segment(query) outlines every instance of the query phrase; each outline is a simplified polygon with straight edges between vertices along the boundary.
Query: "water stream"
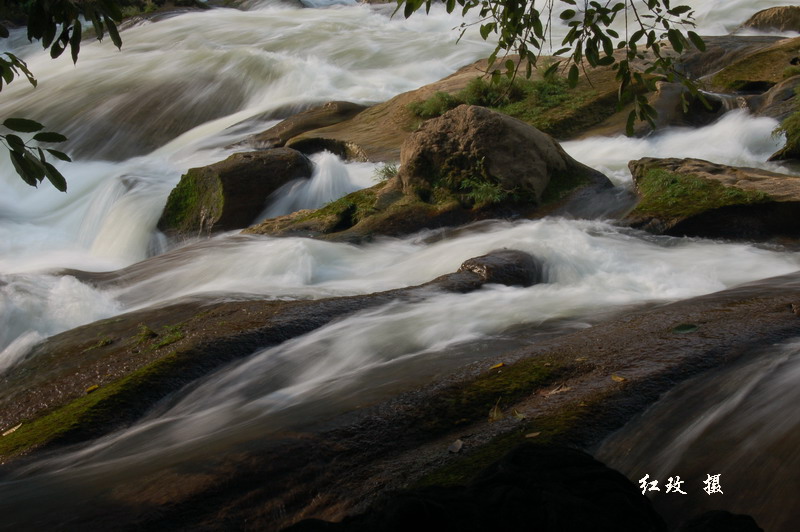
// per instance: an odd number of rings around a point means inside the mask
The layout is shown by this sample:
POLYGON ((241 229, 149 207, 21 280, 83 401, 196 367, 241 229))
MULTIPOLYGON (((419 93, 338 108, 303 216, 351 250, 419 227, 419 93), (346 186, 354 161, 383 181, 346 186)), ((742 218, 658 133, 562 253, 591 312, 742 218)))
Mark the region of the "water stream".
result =
MULTIPOLYGON (((0 508, 15 508, 21 523, 47 506, 82 504, 144 474, 191 460, 206 460, 211 453, 368 402, 479 357, 488 342, 518 342, 511 331, 558 323, 565 328, 586 327, 595 313, 637 304, 678 300, 799 269, 797 253, 742 244, 651 236, 600 220, 546 219, 537 221, 491 222, 451 234, 428 233, 356 246, 294 238, 277 239, 227 234, 196 242, 170 243, 154 229, 169 192, 186 169, 225 159, 235 143, 310 104, 331 100, 373 103, 436 80, 489 53, 492 48, 471 31, 456 45, 458 18, 448 16, 438 4, 427 17, 390 18, 391 6, 326 5, 311 10, 286 1, 253 2, 248 12, 227 9, 183 14, 156 22, 143 22, 123 30, 122 52, 105 43, 84 44, 76 67, 65 57, 55 61, 32 46, 15 44, 40 80, 35 90, 19 82, 2 91, 0 116, 28 116, 68 135, 76 162, 60 166, 70 185, 66 195, 44 184, 37 191, 21 183, 6 159, 0 160, 0 371, 13 365, 43 338, 95 320, 192 295, 296 299, 361 294, 418 284, 457 269, 462 261, 503 246, 528 251, 545 262, 548 284, 523 289, 491 286, 469 295, 435 295, 423 302, 396 304, 360 313, 277 347, 262 350, 192 386, 133 427, 72 452, 34 464, 0 483, 0 508), (114 272, 115 283, 91 285, 59 272, 66 268, 92 272, 114 272)), ((733 111, 714 124, 697 130, 672 129, 644 139, 598 138, 563 143, 573 157, 602 171, 622 188, 631 186, 626 162, 637 157, 699 157, 726 164, 781 169, 764 162, 782 143, 770 135, 777 122, 733 111)), ((315 174, 310 182, 290 184, 265 205, 264 217, 315 207, 373 182, 374 164, 343 162, 327 152, 314 156, 315 174)), ((759 8, 791 2, 694 1, 701 34, 726 33, 759 8)))

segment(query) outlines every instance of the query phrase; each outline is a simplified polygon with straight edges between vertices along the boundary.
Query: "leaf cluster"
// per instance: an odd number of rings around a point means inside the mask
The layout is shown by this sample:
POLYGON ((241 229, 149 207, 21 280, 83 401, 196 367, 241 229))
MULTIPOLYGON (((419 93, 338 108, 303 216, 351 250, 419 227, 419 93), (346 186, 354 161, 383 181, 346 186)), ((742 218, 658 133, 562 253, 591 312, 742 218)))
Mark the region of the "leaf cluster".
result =
POLYGON ((67 187, 66 181, 62 174, 46 159, 45 151, 60 160, 70 161, 69 156, 58 150, 47 148, 43 150, 41 146, 32 146, 28 144, 31 140, 40 143, 60 143, 66 141, 66 137, 58 133, 45 131, 43 125, 35 121, 21 118, 8 118, 1 124, 6 128, 14 132, 0 135, 0 140, 9 151, 10 157, 15 170, 25 183, 35 187, 46 178, 57 190, 65 192, 67 187), (26 142, 16 133, 34 133, 33 137, 26 142))
MULTIPOLYGON (((49 50, 51 57, 55 59, 69 48, 73 62, 77 62, 82 39, 82 18, 92 24, 97 39, 101 41, 107 31, 116 48, 121 48, 122 43, 116 24, 122 17, 118 4, 115 0, 31 0, 28 4, 27 18, 28 22, 27 33, 29 40, 39 40, 44 48, 49 50)), ((46 178, 60 191, 66 191, 66 181, 56 168, 46 160, 45 151, 58 159, 70 161, 69 157, 63 152, 48 148, 43 150, 39 145, 28 145, 32 141, 39 143, 59 143, 68 140, 62 134, 44 131, 44 126, 35 121, 18 118, 8 118, 1 124, 13 133, 0 134, 0 139, 8 150, 13 165, 22 180, 32 186, 36 186, 46 178), (14 133, 36 133, 26 141, 14 133)), ((5 52, 0 55, 0 90, 17 78, 24 75, 33 87, 37 87, 37 80, 24 61, 10 52, 5 52)), ((0 38, 9 38, 9 30, 0 23, 0 38)))
MULTIPOLYGON (((665 41, 679 54, 691 46, 704 51, 704 41, 692 30, 694 11, 687 5, 672 6, 670 0, 608 0, 604 1, 548 0, 445 0, 447 12, 453 12, 459 5, 462 16, 476 10, 480 18, 476 23, 461 23, 462 35, 470 26, 479 25, 479 33, 484 40, 497 39, 496 48, 489 58, 489 68, 492 80, 496 82, 504 75, 510 79, 516 78, 524 63, 524 75, 529 78, 541 57, 544 49, 562 46, 552 55, 565 57, 547 67, 546 75, 561 70, 573 88, 577 83, 582 71, 586 76, 587 68, 612 67, 619 85, 619 101, 633 100, 634 108, 628 116, 627 131, 631 135, 636 118, 654 125, 656 111, 647 101, 646 92, 654 90, 657 76, 684 84, 694 96, 704 100, 693 82, 676 70, 672 57, 666 51, 665 41), (553 42, 553 26, 559 20, 568 27, 567 34, 557 46, 553 42), (620 17, 624 18, 624 35, 611 28, 620 17), (508 57, 512 52, 520 55, 522 62, 516 62, 508 57)), ((434 0, 398 0, 398 6, 407 18, 424 6, 428 11, 434 0)), ((683 106, 688 109, 688 100, 684 97, 683 106)))

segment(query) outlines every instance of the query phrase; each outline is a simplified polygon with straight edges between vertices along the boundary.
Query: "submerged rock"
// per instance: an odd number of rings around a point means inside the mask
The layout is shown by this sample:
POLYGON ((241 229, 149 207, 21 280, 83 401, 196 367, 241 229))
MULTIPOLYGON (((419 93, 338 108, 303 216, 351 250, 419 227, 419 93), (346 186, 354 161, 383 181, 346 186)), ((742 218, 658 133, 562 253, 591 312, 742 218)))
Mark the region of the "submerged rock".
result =
POLYGON ((578 191, 612 186, 609 180, 600 173, 572 159, 550 136, 523 122, 482 107, 463 105, 428 121, 404 142, 401 153, 401 167, 397 175, 374 187, 353 193, 315 211, 302 211, 266 221, 245 231, 254 234, 312 236, 340 240, 355 241, 379 235, 398 236, 435 228, 460 225, 485 218, 531 216, 546 205, 551 206, 565 200, 578 191))
POLYGON ((487 283, 496 283, 512 286, 517 285, 526 287, 543 281, 543 265, 529 254, 521 251, 504 249, 492 251, 488 254, 465 261, 457 271, 462 272, 466 271, 476 273, 487 283))
POLYGON ((291 180, 310 177, 313 171, 313 164, 301 153, 286 147, 256 152, 236 153, 225 160, 205 167, 191 169, 181 177, 180 182, 170 194, 158 225, 160 230, 171 236, 196 236, 246 227, 263 211, 268 196, 291 180))
POLYGON ((665 159, 645 158, 628 163, 641 201, 625 219, 629 224, 652 232, 680 236, 718 237, 731 239, 764 240, 776 237, 800 237, 800 177, 753 168, 744 168, 721 165, 698 159, 665 159))

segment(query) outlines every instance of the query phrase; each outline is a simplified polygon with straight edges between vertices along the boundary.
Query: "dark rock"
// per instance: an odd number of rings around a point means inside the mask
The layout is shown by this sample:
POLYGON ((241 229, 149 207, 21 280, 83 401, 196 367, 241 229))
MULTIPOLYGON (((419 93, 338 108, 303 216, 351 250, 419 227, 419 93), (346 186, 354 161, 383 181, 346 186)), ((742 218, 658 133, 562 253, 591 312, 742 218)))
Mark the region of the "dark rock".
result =
POLYGON ((746 22, 742 24, 741 28, 763 31, 772 31, 785 32, 787 31, 800 32, 800 6, 783 6, 781 7, 772 7, 759 11, 749 18, 746 22))
POLYGON ((276 148, 268 150, 233 154, 226 160, 205 167, 189 169, 170 194, 158 225, 160 230, 172 236, 196 236, 246 227, 263 211, 268 196, 291 180, 311 176, 313 169, 312 163, 302 154, 289 148, 276 148))
POLYGON ((526 444, 511 451, 499 461, 487 468, 468 486, 447 488, 433 487, 404 491, 385 496, 364 514, 347 518, 337 524, 316 520, 306 520, 287 528, 285 532, 342 531, 402 531, 421 529, 461 532, 499 530, 510 532, 518 531, 565 532, 595 530, 642 532, 666 531, 666 524, 654 511, 651 504, 626 477, 602 464, 584 452, 562 447, 542 447, 526 444))
POLYGON ((249 143, 257 148, 283 147, 289 139, 306 132, 335 124, 351 118, 366 109, 367 106, 344 101, 331 101, 296 114, 288 118, 271 128, 250 138, 249 143))
POLYGON ((641 201, 625 219, 629 224, 652 232, 672 235, 753 240, 766 240, 776 237, 800 237, 800 177, 753 168, 731 167, 697 159, 663 159, 645 158, 628 163, 641 201))
POLYGON ((459 269, 459 272, 468 271, 476 273, 487 283, 496 283, 512 286, 517 285, 526 287, 543 281, 543 266, 529 254, 521 251, 504 249, 493 251, 486 255, 470 259, 464 262, 459 269))
POLYGON ((752 517, 748 515, 733 514, 727 511, 716 510, 707 512, 684 523, 679 527, 677 532, 764 532, 752 517))

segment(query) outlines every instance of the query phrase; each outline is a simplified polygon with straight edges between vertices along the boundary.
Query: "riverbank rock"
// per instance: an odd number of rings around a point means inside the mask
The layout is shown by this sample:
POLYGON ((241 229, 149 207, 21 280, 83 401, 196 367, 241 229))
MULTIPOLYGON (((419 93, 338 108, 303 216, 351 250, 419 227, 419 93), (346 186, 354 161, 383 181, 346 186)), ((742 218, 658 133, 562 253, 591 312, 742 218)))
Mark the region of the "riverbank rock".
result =
POLYGON ((780 7, 772 7, 759 11, 749 18, 741 27, 743 29, 752 29, 762 31, 774 31, 785 32, 789 31, 800 32, 800 6, 782 6, 780 7))
POLYGON ((766 240, 778 237, 800 237, 800 177, 753 168, 743 168, 721 165, 698 159, 663 159, 645 158, 628 163, 641 201, 625 219, 629 224, 652 232, 680 236, 695 236, 744 240, 766 240))
POLYGON ((217 232, 247 227, 263 210, 268 196, 291 180, 310 177, 313 171, 313 164, 301 153, 285 147, 255 152, 237 153, 220 162, 204 167, 190 169, 170 194, 157 227, 169 236, 194 237, 217 232))
MULTIPOLYGON (((543 264, 527 253, 514 250, 498 250, 464 262, 457 272, 444 275, 421 285, 364 295, 297 301, 255 300, 243 301, 220 301, 199 297, 167 305, 133 312, 73 329, 47 339, 21 362, 0 375, 0 433, 21 424, 20 428, 0 438, 0 464, 41 447, 52 447, 92 439, 112 429, 134 422, 160 399, 226 363, 309 332, 348 314, 397 301, 419 301, 438 292, 468 293, 488 283, 526 286, 542 280, 543 264)), ((154 258, 155 266, 144 262, 115 273, 85 275, 100 285, 115 285, 158 273, 160 264, 170 264, 175 255, 186 253, 190 247, 184 247, 168 255, 154 258)))
POLYGON ((402 146, 400 171, 394 177, 371 188, 355 192, 315 211, 302 211, 266 221, 245 231, 253 234, 309 236, 348 241, 357 241, 379 235, 398 236, 435 228, 460 225, 487 218, 529 216, 566 200, 577 191, 611 187, 610 181, 600 173, 574 160, 549 136, 523 122, 482 107, 463 105, 426 122, 402 146))

